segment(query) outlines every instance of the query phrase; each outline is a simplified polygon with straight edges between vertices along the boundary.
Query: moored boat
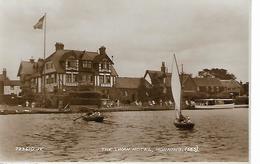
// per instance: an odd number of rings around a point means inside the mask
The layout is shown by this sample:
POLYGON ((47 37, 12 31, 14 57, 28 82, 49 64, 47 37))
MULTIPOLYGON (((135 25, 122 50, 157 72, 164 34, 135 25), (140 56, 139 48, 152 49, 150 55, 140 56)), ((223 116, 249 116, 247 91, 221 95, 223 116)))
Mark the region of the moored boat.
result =
POLYGON ((195 100, 195 108, 193 109, 233 109, 235 106, 233 99, 197 99, 199 100, 195 100))

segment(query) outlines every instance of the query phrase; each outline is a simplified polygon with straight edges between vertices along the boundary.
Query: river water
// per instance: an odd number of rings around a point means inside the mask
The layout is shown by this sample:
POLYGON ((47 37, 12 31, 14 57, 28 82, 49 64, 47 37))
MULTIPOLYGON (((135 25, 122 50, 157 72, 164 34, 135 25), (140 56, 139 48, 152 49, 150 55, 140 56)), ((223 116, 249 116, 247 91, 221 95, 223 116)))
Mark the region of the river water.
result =
POLYGON ((184 115, 189 115, 195 123, 194 131, 185 131, 177 130, 173 123, 175 116, 174 111, 152 111, 130 112, 119 112, 105 113, 106 119, 104 123, 86 122, 80 119, 74 122, 73 120, 81 114, 35 114, 13 115, 0 115, 0 161, 73 161, 167 161, 172 162, 177 161, 181 162, 186 161, 212 161, 245 162, 249 160, 248 149, 248 128, 248 109, 240 109, 183 111, 184 115))

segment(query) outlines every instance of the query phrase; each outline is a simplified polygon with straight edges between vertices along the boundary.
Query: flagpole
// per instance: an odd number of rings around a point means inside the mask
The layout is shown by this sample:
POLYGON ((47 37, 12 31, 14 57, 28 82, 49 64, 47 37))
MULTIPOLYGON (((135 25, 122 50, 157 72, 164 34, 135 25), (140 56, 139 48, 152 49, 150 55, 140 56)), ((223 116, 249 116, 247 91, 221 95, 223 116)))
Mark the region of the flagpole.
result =
POLYGON ((45 83, 46 79, 45 70, 45 65, 46 51, 46 22, 47 20, 46 15, 47 15, 45 12, 44 17, 44 70, 43 68, 44 72, 44 74, 43 78, 44 76, 43 81, 43 92, 44 96, 43 94, 44 98, 44 107, 46 107, 46 98, 45 83))

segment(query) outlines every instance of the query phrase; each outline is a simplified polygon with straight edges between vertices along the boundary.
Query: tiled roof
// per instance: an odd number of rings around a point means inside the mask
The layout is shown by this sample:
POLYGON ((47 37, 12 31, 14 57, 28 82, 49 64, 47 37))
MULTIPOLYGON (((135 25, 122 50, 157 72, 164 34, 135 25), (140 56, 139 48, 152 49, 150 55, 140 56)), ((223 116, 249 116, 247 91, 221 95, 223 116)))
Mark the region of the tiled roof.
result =
POLYGON ((147 69, 146 74, 150 74, 149 75, 153 84, 157 82, 155 81, 157 81, 163 78, 163 76, 166 76, 166 85, 167 87, 171 87, 171 73, 164 73, 161 71, 148 70, 147 69))
POLYGON ((215 78, 200 78, 196 77, 195 79, 194 77, 194 80, 197 86, 222 86, 222 85, 219 79, 215 78))
POLYGON ((230 88, 239 88, 242 86, 239 84, 240 83, 234 80, 220 80, 221 84, 225 87, 230 88))
POLYGON ((98 62, 102 60, 104 58, 108 59, 112 64, 114 64, 112 60, 106 55, 98 54, 100 55, 97 55, 94 59, 94 61, 98 62))
POLYGON ((10 85, 15 86, 21 86, 21 84, 20 80, 7 80, 4 82, 4 86, 12 86, 10 85))
POLYGON ((85 60, 89 60, 93 61, 97 55, 100 55, 96 52, 94 52, 84 51, 83 54, 82 58, 80 59, 85 60))
POLYGON ((112 65, 111 68, 111 75, 114 76, 118 76, 118 75, 114 67, 112 65))
MULTIPOLYGON (((51 55, 47 58, 46 57, 46 61, 52 61, 57 72, 60 73, 64 73, 65 71, 61 63, 67 55, 75 55, 76 57, 77 58, 81 60, 89 60, 96 61, 98 62, 99 60, 104 58, 104 55, 101 55, 96 52, 83 51, 73 50, 57 50, 51 55)), ((112 72, 116 75, 117 75, 116 71, 114 69, 112 65, 112 72)), ((113 63, 110 58, 106 55, 105 57, 107 58, 113 63)))
POLYGON ((33 70, 34 63, 29 61, 22 61, 20 64, 19 71, 18 69, 18 74, 17 75, 19 76, 23 74, 33 74, 34 73, 33 70))
POLYGON ((115 87, 118 88, 125 88, 132 89, 136 89, 140 86, 142 81, 141 82, 142 78, 138 78, 124 77, 118 77, 117 76, 116 81, 115 87))
POLYGON ((48 57, 47 57, 45 61, 52 61, 57 72, 58 73, 64 73, 65 71, 60 62, 62 60, 63 56, 64 55, 69 52, 71 52, 71 50, 58 50, 56 51, 51 55, 48 57))

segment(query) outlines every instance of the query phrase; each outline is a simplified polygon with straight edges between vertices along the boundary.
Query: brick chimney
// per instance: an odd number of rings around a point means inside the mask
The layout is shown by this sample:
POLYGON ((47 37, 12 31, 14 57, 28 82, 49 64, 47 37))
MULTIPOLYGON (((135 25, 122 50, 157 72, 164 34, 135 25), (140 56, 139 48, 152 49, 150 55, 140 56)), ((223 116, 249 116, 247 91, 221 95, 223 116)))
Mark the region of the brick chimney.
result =
POLYGON ((6 68, 3 68, 3 74, 5 80, 7 77, 7 73, 6 68))
POLYGON ((55 47, 56 51, 59 50, 64 50, 64 44, 60 42, 56 42, 55 47))
POLYGON ((34 63, 34 61, 33 57, 31 57, 30 62, 30 63, 34 63))
POLYGON ((99 53, 102 55, 106 55, 106 47, 102 46, 99 48, 99 53))
POLYGON ((162 62, 161 71, 161 72, 166 73, 166 71, 165 62, 162 62))

